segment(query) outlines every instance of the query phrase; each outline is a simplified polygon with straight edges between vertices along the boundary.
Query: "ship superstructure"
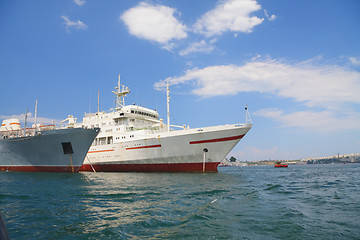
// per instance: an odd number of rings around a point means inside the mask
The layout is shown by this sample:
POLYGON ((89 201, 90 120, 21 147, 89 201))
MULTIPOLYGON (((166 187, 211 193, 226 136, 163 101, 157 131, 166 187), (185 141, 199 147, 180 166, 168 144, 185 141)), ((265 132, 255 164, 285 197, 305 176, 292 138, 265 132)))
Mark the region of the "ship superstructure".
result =
MULTIPOLYGON (((120 84, 120 75, 118 85, 113 92, 117 98, 115 109, 105 112, 90 113, 85 115, 81 124, 84 128, 100 127, 101 131, 90 148, 81 170, 86 171, 138 171, 145 172, 149 171, 160 172, 216 172, 218 164, 235 146, 245 135, 250 129, 252 125, 250 122, 243 124, 226 125, 191 129, 187 126, 183 126, 180 130, 174 130, 170 128, 169 119, 167 125, 163 122, 156 110, 152 110, 138 105, 125 105, 124 97, 131 91, 128 88, 120 84)), ((169 104, 169 94, 167 94, 168 98, 169 104)))

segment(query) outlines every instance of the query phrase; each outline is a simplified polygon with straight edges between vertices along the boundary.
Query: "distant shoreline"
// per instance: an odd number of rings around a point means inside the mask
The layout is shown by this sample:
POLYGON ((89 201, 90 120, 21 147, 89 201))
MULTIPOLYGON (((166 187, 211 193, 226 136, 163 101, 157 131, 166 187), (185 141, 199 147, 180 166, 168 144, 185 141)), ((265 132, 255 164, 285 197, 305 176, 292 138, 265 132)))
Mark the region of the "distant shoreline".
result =
POLYGON ((295 160, 269 160, 247 161, 236 161, 238 160, 232 161, 232 162, 226 159, 218 166, 265 166, 269 165, 273 166, 277 162, 279 162, 290 165, 296 165, 319 164, 341 164, 360 163, 360 153, 356 153, 354 154, 341 155, 324 157, 314 158, 310 158, 295 160))

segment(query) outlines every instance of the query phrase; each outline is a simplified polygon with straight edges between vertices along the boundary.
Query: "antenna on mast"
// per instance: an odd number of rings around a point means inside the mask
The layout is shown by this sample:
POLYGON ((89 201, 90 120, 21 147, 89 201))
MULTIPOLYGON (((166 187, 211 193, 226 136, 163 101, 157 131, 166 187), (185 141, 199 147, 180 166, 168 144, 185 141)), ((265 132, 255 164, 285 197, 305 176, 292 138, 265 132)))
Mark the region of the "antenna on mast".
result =
POLYGON ((118 85, 119 86, 115 87, 115 91, 111 91, 116 95, 116 108, 114 109, 118 110, 125 106, 125 97, 129 92, 130 94, 130 91, 127 86, 126 88, 125 86, 120 84, 120 75, 119 73, 118 81, 118 85), (122 90, 121 88, 122 86, 122 90))

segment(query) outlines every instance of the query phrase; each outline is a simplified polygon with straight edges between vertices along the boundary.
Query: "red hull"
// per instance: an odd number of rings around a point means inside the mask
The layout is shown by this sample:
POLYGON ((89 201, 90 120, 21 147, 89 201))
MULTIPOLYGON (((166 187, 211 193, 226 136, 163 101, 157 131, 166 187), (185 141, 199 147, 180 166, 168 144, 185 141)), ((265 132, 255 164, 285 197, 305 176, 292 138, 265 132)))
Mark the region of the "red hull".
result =
POLYGON ((73 168, 70 166, 0 166, 0 171, 13 171, 32 172, 79 172, 80 168, 81 167, 75 166, 73 168))
POLYGON ((288 167, 288 165, 286 164, 277 164, 273 166, 277 168, 288 167))
MULTIPOLYGON (((172 163, 170 164, 92 164, 92 166, 88 164, 84 164, 80 169, 80 171, 93 171, 93 170, 92 167, 98 172, 203 172, 203 163, 172 163)), ((205 168, 205 172, 218 172, 217 167, 219 164, 219 162, 214 162, 210 163, 206 163, 205 168)))

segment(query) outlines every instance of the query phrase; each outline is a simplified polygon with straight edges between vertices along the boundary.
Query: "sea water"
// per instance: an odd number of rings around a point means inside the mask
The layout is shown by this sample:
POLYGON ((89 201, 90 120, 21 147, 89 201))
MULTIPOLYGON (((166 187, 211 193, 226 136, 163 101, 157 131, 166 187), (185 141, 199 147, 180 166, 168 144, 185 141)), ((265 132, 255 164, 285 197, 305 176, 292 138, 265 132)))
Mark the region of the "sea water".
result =
POLYGON ((311 165, 297 166, 293 165, 281 169, 270 166, 248 167, 220 167, 218 173, 82 173, 76 174, 66 173, 38 173, 0 172, 0 211, 5 222, 10 239, 360 239, 360 164, 337 165, 311 165))

